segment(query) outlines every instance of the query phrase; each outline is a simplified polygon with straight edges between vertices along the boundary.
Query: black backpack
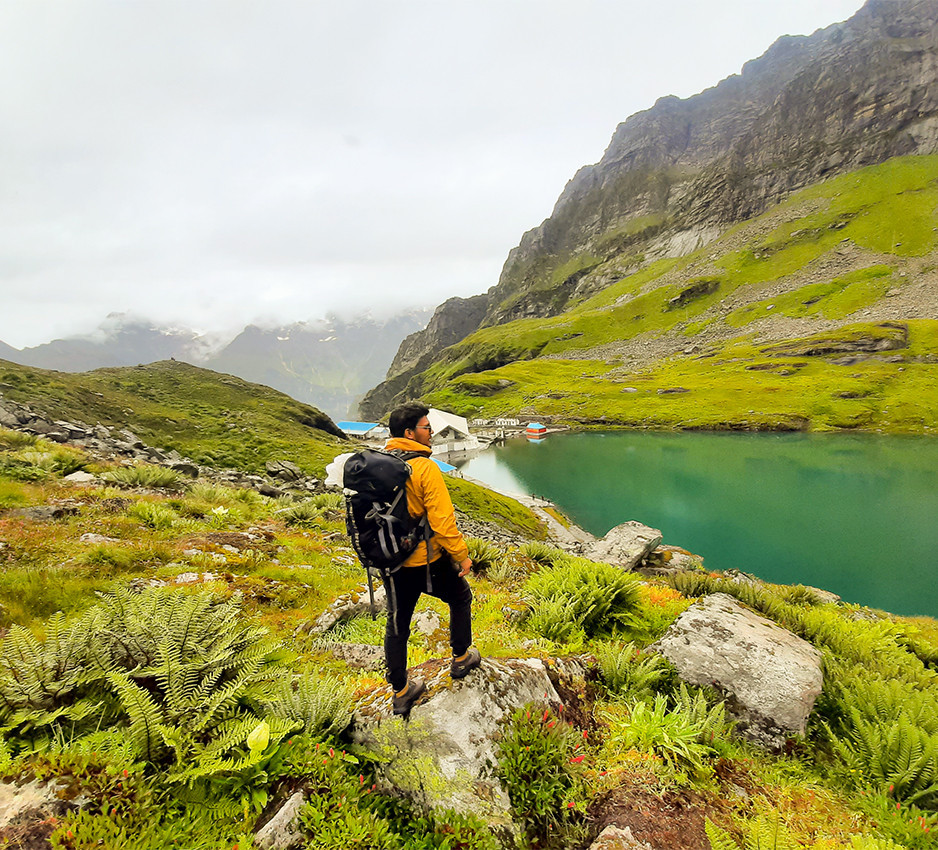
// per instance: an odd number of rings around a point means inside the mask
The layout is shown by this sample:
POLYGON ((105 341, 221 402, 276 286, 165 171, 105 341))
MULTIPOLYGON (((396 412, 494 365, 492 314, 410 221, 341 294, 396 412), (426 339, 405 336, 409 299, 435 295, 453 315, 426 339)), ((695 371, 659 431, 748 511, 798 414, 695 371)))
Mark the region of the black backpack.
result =
POLYGON ((376 571, 383 579, 394 574, 422 540, 429 542, 431 531, 426 517, 414 518, 410 516, 407 505, 406 484, 412 472, 407 460, 416 457, 426 457, 424 453, 365 449, 351 456, 344 465, 343 482, 346 492, 346 525, 353 547, 368 575, 369 593, 374 613, 372 570, 376 571))

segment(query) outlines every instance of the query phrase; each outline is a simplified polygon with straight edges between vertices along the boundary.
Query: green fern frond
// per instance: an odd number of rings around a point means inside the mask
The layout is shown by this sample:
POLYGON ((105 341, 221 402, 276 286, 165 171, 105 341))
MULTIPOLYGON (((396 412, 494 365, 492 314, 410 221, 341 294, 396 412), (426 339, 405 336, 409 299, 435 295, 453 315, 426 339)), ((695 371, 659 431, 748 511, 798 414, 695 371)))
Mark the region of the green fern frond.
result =
POLYGON ((128 718, 130 735, 136 751, 141 757, 151 762, 156 760, 165 747, 162 718, 159 707, 147 691, 134 683, 125 672, 115 671, 107 674, 107 679, 115 691, 128 718))
POLYGON ((711 850, 740 850, 739 846, 729 833, 717 826, 708 818, 705 819, 705 831, 710 843, 711 850))

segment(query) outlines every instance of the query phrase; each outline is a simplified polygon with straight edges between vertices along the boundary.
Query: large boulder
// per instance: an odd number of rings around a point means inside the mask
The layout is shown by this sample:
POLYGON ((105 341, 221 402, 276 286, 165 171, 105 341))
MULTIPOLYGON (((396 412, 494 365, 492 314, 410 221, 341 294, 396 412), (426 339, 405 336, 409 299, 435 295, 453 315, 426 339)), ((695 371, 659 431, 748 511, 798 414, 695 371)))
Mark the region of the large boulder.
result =
POLYGON ((663 655, 676 667, 681 678, 694 685, 712 685, 725 696, 728 709, 738 720, 737 730, 757 743, 774 748, 782 746, 789 735, 805 733, 806 721, 823 686, 822 656, 813 646, 782 627, 746 608, 729 595, 718 593, 706 597, 686 610, 660 640, 649 648, 663 655))
POLYGON ((451 680, 448 662, 430 661, 415 670, 427 683, 427 694, 414 706, 407 721, 391 715, 390 689, 378 689, 358 707, 353 720, 353 739, 378 755, 383 762, 378 786, 385 792, 403 794, 423 809, 448 809, 477 815, 499 831, 513 832, 509 797, 489 768, 497 762, 497 738, 514 711, 530 703, 557 706, 561 702, 542 661, 535 659, 487 659, 463 680, 451 680))
POLYGON ((635 521, 629 521, 613 528, 602 538, 583 547, 583 556, 591 560, 618 565, 628 570, 634 570, 662 541, 662 534, 659 530, 651 528, 635 521))

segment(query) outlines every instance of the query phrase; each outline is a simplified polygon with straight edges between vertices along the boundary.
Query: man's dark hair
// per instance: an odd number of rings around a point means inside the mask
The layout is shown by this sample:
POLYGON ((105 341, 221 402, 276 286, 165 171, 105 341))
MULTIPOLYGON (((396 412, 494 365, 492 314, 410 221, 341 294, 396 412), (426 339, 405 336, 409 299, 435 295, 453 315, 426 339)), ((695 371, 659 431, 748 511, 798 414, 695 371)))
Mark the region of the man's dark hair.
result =
POLYGON ((418 422, 429 413, 429 408, 418 402, 408 402, 399 406, 392 411, 389 418, 389 430, 392 437, 404 437, 405 430, 410 429, 415 430, 418 422))

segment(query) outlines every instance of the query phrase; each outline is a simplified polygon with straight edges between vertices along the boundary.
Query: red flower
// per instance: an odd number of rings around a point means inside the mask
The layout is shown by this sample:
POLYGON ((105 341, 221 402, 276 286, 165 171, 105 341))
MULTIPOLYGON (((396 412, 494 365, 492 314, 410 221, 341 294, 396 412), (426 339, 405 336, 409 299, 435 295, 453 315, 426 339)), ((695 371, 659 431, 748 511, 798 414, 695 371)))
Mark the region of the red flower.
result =
POLYGON ((549 714, 549 709, 544 708, 546 709, 545 710, 542 717, 542 723, 546 722, 548 718, 549 714))
POLYGON ((585 756, 581 755, 569 759, 571 763, 580 763, 584 760, 585 756))

